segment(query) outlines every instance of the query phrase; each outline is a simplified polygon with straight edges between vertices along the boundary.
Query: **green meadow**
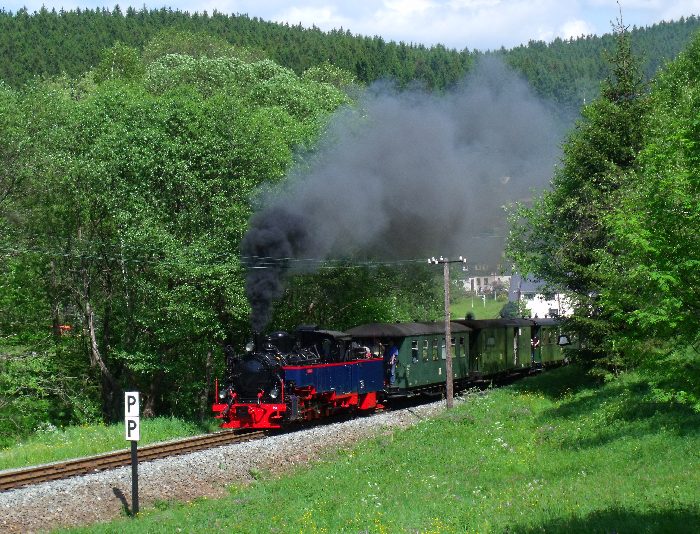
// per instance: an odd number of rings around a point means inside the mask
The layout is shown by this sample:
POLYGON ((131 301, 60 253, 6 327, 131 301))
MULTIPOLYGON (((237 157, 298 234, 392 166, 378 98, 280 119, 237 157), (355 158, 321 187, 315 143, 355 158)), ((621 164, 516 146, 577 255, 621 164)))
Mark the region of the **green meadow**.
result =
MULTIPOLYGON (((99 454, 128 448, 129 444, 125 439, 124 423, 111 425, 90 425, 59 428, 46 425, 24 440, 12 446, 0 450, 0 470, 24 467, 99 454)), ((177 418, 158 417, 156 418, 144 418, 141 422, 141 436, 140 447, 152 443, 200 434, 209 429, 177 418)), ((215 427, 212 421, 211 430, 215 427)))
POLYGON ((638 370, 602 384, 574 365, 528 378, 506 388, 467 392, 451 411, 410 428, 386 434, 348 449, 329 452, 324 460, 280 477, 258 472, 254 484, 230 487, 230 496, 217 500, 203 499, 188 503, 162 502, 141 512, 137 518, 126 518, 73 532, 223 532, 263 533, 314 532, 336 533, 593 532, 700 532, 700 412, 682 397, 662 393, 669 383, 654 382, 653 374, 638 370))
POLYGON ((470 297, 467 296, 459 298, 451 304, 450 311, 452 319, 464 319, 468 313, 472 313, 475 319, 484 319, 497 318, 500 311, 507 302, 507 300, 495 300, 492 296, 482 300, 482 296, 470 297))

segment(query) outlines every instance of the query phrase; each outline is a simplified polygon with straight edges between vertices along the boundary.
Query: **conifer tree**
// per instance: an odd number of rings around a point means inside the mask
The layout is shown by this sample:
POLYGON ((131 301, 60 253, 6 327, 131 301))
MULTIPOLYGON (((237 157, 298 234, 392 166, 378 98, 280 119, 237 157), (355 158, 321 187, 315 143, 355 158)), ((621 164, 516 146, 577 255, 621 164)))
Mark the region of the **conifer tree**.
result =
POLYGON ((622 185, 633 177, 636 156, 642 147, 643 120, 647 101, 638 60, 632 53, 629 33, 620 18, 614 26, 615 48, 608 57, 611 67, 609 74, 602 84, 600 97, 582 110, 582 117, 564 144, 561 166, 556 169, 550 190, 534 201, 530 207, 520 205, 514 213, 508 243, 508 252, 518 268, 569 292, 576 308, 575 327, 585 335, 592 355, 610 354, 610 335, 614 329, 609 315, 597 297, 607 281, 601 275, 599 260, 609 249, 609 233, 604 217, 618 201, 622 185))

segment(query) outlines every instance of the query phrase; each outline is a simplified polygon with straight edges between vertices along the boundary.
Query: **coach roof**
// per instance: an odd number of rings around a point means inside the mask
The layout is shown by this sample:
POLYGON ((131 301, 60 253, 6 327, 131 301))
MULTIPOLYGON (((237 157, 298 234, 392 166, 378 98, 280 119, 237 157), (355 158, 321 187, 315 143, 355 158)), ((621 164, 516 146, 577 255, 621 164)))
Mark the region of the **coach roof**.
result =
MULTIPOLYGON (((354 337, 380 338, 385 337, 404 337, 428 335, 444 334, 445 330, 445 326, 444 322, 408 322, 404 323, 371 323, 358 326, 347 330, 346 332, 354 337)), ((452 333, 457 333, 468 332, 472 329, 464 325, 455 322, 451 322, 451 327, 452 333)))

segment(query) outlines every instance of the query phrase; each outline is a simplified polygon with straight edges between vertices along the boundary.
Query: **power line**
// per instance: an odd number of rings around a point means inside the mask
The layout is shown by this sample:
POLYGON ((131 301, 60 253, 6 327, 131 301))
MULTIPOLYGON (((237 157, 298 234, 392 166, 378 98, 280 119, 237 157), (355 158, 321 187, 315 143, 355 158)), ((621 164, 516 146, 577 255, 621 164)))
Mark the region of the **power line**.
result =
MULTIPOLYGON (((139 252, 145 250, 147 254, 135 255, 136 247, 123 246, 119 244, 80 240, 89 250, 91 244, 98 244, 97 248, 111 248, 116 249, 105 252, 78 250, 74 249, 66 250, 59 247, 49 249, 42 247, 20 246, 0 246, 0 255, 7 258, 26 255, 34 255, 75 260, 85 260, 135 265, 172 266, 189 266, 195 261, 211 266, 231 266, 235 264, 243 268, 268 269, 290 268, 294 269, 306 267, 317 269, 355 268, 368 267, 390 267, 407 266, 426 263, 424 258, 380 259, 293 257, 283 257, 244 255, 239 255, 228 252, 213 253, 196 245, 185 246, 179 245, 177 250, 171 250, 167 247, 157 249, 146 246, 144 248, 138 247, 139 252)), ((467 270, 483 270, 484 264, 467 264, 467 270)))

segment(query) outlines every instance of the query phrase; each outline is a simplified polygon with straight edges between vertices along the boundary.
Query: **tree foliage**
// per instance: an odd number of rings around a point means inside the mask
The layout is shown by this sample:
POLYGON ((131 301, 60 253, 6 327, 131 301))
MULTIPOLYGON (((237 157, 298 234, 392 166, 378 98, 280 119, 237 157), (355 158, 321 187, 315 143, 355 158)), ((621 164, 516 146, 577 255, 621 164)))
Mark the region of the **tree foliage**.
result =
MULTIPOLYGON (((521 267, 554 284, 569 290, 578 306, 573 323, 582 333, 595 355, 607 355, 607 362, 637 365, 643 363, 666 378, 662 381, 680 382, 669 377, 675 373, 697 377, 698 361, 700 301, 698 297, 700 254, 700 191, 697 178, 700 173, 698 113, 700 109, 700 39, 696 37, 687 49, 654 78, 649 94, 642 90, 641 76, 624 32, 618 32, 618 46, 611 58, 613 68, 601 91, 601 97, 583 110, 584 117, 566 143, 562 165, 555 174, 552 191, 543 195, 530 207, 521 206, 515 215, 508 249, 521 267)), ((683 402, 697 393, 697 388, 684 379, 685 389, 654 392, 662 398, 683 402)))
POLYGON ((521 205, 514 215, 512 229, 508 242, 509 253, 520 270, 569 291, 578 309, 576 326, 588 339, 588 348, 597 354, 610 353, 611 334, 615 328, 610 312, 599 298, 601 289, 608 281, 601 270, 601 258, 611 253, 611 232, 605 214, 617 206, 629 183, 633 184, 636 157, 642 146, 645 113, 648 107, 638 63, 631 52, 630 35, 620 21, 615 29, 616 46, 610 57, 611 71, 602 84, 600 97, 582 110, 582 118, 566 140, 561 166, 556 169, 551 189, 528 206, 521 205))
POLYGON ((324 268, 321 273, 295 277, 291 280, 283 298, 276 304, 272 323, 290 329, 299 324, 315 324, 343 330, 361 324, 375 322, 420 321, 439 320, 443 315, 443 297, 440 284, 436 283, 435 272, 428 266, 418 265, 398 267, 346 265, 346 266, 324 268))
POLYGON ((645 135, 645 146, 639 157, 639 169, 635 182, 627 187, 620 203, 607 219, 612 233, 614 248, 604 259, 602 267, 612 283, 603 291, 602 297, 625 328, 626 335, 635 340, 658 339, 686 345, 698 343, 700 299, 698 292, 700 285, 700 238, 697 233, 700 226, 700 161, 698 112, 700 108, 700 41, 698 37, 654 82, 645 135))
POLYGON ((237 249, 252 210, 251 199, 258 186, 282 180, 298 147, 312 147, 328 115, 348 98, 331 85, 303 78, 269 60, 247 63, 236 56, 167 54, 144 64, 134 49, 116 44, 92 72, 78 80, 62 78, 34 82, 21 92, 1 87, 0 116, 10 147, 2 155, 13 180, 4 180, 3 224, 15 239, 2 242, 4 283, 0 291, 0 302, 14 312, 2 315, 2 325, 17 338, 20 322, 31 336, 54 336, 65 358, 84 361, 81 375, 100 385, 102 411, 109 419, 118 416, 120 388, 136 388, 144 393, 146 413, 175 413, 192 417, 205 413, 206 391, 222 345, 243 339, 248 329, 248 308, 237 249), (72 327, 72 337, 67 341, 59 328, 63 323, 72 327))
MULTIPOLYGON (((88 421, 98 413, 110 421, 120 417, 122 389, 137 389, 143 393, 144 414, 175 414, 193 419, 207 415, 211 384, 226 344, 241 345, 251 332, 239 247, 260 190, 282 182, 298 151, 312 151, 332 112, 350 102, 351 74, 326 64, 301 76, 269 59, 259 59, 225 43, 199 35, 172 33, 148 46, 146 61, 135 48, 119 43, 106 50, 95 68, 76 79, 65 76, 35 80, 18 90, 0 84, 0 179, 0 274, 0 366, 0 418, 19 410, 24 416, 4 419, 2 429, 19 437, 43 422, 62 424, 88 421)), ((361 269, 337 269, 294 279, 285 301, 278 306, 275 327, 292 327, 301 322, 316 322, 330 328, 343 328, 366 321, 433 317, 432 301, 413 291, 418 285, 430 294, 432 277, 422 269, 374 273, 361 269)))

